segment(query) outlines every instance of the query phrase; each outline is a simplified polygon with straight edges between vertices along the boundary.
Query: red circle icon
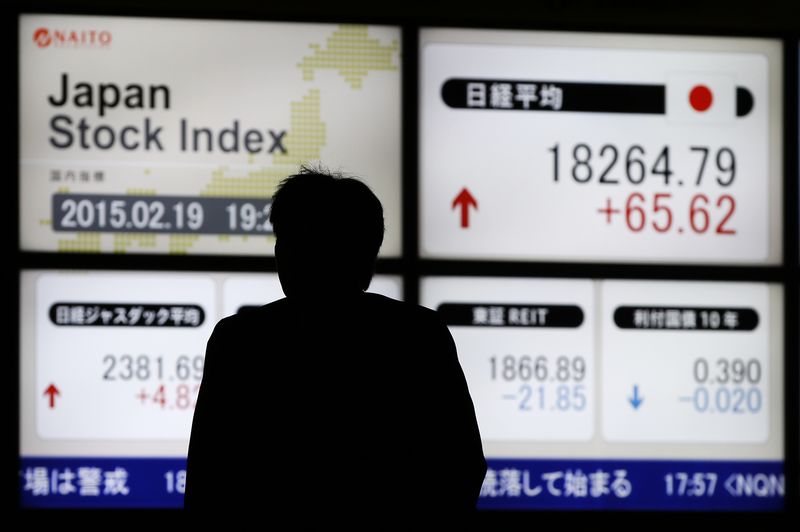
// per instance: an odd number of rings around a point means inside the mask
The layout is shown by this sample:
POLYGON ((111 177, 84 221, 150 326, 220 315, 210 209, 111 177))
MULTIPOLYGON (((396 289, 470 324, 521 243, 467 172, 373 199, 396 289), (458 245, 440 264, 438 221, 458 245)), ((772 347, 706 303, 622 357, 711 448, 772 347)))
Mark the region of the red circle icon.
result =
POLYGON ((39 28, 35 30, 33 37, 34 42, 41 48, 44 48, 48 46, 52 43, 52 37, 51 37, 48 29, 44 28, 39 28))
POLYGON ((689 101, 693 109, 699 112, 703 112, 710 108, 713 102, 713 95, 710 89, 704 85, 696 85, 691 90, 689 94, 689 101))

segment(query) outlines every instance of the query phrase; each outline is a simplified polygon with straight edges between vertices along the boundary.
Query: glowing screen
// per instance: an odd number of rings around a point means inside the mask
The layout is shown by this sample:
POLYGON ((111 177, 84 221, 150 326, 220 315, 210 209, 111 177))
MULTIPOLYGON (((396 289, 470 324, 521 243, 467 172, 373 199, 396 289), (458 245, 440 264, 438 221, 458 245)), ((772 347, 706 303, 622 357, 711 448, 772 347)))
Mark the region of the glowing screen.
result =
POLYGON ((22 249, 32 251, 197 254, 272 254, 272 228, 268 221, 269 201, 280 179, 297 171, 301 164, 322 160, 326 166, 362 177, 383 202, 388 230, 382 252, 385 257, 400 255, 400 30, 392 27, 71 16, 23 15, 20 19, 20 197, 22 204, 20 223, 22 249))

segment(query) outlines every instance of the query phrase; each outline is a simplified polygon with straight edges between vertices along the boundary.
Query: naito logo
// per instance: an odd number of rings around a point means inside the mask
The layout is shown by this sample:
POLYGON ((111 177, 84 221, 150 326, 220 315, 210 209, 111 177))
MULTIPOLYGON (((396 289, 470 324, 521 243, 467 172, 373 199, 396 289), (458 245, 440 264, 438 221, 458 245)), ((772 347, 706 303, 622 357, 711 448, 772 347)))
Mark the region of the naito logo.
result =
POLYGON ((45 28, 38 28, 34 33, 34 41, 40 48, 44 48, 49 46, 52 42, 52 38, 49 31, 45 28))
POLYGON ((112 39, 112 33, 106 30, 53 30, 41 27, 35 30, 33 34, 33 40, 39 48, 58 47, 106 47, 110 46, 112 39))

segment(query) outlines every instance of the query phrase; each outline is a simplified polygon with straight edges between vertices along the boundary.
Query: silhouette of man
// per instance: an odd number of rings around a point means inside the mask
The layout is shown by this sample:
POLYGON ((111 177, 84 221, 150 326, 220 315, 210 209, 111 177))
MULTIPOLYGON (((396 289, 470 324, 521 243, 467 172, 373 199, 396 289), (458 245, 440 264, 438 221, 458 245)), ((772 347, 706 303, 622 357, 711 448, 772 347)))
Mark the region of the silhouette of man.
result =
POLYGON ((383 211, 378 199, 363 182, 304 168, 282 182, 273 199, 270 218, 276 237, 275 253, 280 281, 286 298, 221 320, 208 341, 204 374, 195 410, 189 448, 185 508, 259 513, 291 517, 295 525, 358 520, 377 515, 390 520, 422 516, 460 517, 474 509, 486 469, 474 408, 449 330, 434 311, 367 292, 384 232, 383 211))

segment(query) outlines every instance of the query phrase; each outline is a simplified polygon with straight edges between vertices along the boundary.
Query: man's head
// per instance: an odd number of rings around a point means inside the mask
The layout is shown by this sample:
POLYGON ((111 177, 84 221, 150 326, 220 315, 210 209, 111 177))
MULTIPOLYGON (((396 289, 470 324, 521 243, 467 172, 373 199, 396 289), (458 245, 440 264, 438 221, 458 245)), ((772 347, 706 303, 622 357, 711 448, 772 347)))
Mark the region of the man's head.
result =
POLYGON ((320 170, 302 167, 300 173, 288 177, 282 181, 272 200, 270 218, 277 241, 275 251, 279 275, 284 293, 288 296, 319 295, 323 293, 356 293, 367 289, 373 275, 376 258, 383 240, 384 228, 383 210, 380 201, 365 184, 358 180, 320 170))

